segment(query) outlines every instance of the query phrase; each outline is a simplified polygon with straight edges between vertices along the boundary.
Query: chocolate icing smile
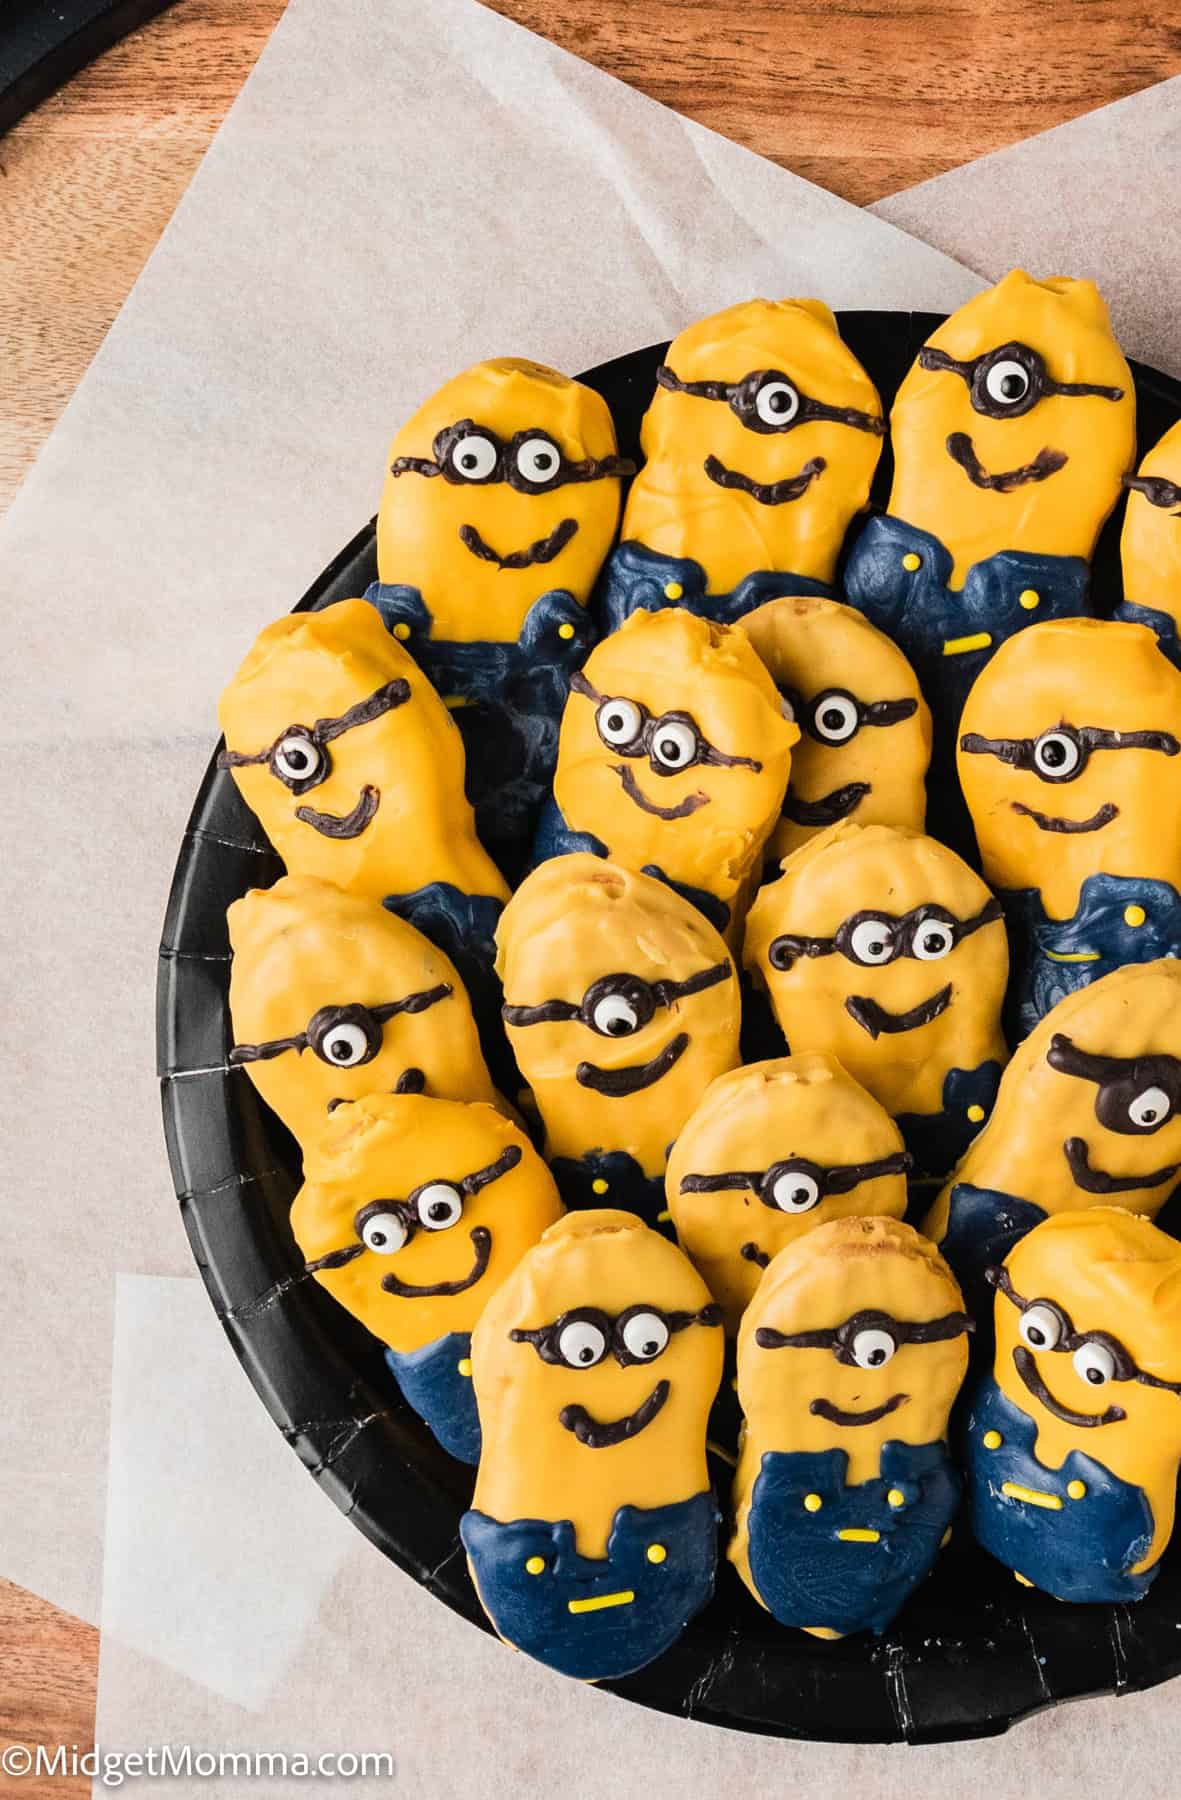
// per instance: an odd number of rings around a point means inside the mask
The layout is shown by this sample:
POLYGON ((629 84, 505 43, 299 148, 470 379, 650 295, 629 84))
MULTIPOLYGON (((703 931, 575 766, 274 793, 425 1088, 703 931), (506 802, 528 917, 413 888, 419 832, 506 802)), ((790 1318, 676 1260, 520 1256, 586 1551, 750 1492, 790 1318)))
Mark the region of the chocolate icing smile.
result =
POLYGON ((620 778, 623 790, 632 801, 643 810, 666 821, 688 817, 709 803, 711 797, 699 790, 687 795, 676 805, 665 807, 651 800, 643 793, 627 764, 610 765, 620 778))
POLYGON ((576 1069, 576 1080, 580 1085, 609 1097, 626 1097, 654 1084, 672 1068, 689 1046, 690 1036, 683 1032, 672 1039, 658 1054, 645 1064, 614 1070, 604 1070, 588 1062, 581 1062, 576 1069))
POLYGON ((808 801, 801 798, 789 787, 782 808, 783 816, 802 826, 826 826, 838 822, 854 811, 871 791, 871 784, 867 782, 850 782, 815 800, 808 801))
POLYGON ((564 1406, 559 1415, 559 1422, 585 1446, 591 1448, 611 1447, 638 1435, 661 1411, 669 1395, 671 1384, 665 1379, 660 1381, 647 1398, 634 1412, 622 1418, 607 1422, 596 1421, 580 1403, 564 1406))
POLYGON ((957 431, 946 439, 946 448, 951 459, 962 468, 972 483, 983 490, 1006 493, 1026 484, 1043 481, 1063 467, 1068 459, 1064 452, 1045 447, 1027 464, 1014 469, 994 474, 986 470, 977 456, 970 435, 957 431))
POLYGON ((708 478, 721 488, 745 492, 762 505, 779 505, 800 498, 812 483, 828 466, 823 458, 817 457, 808 460, 796 475, 771 483, 760 483, 740 472, 729 469, 717 458, 711 454, 705 460, 704 469, 708 478))
POLYGON ((1103 803, 1090 818, 1078 821, 1056 816, 1048 815, 1014 800, 1010 807, 1017 813, 1032 820, 1040 830, 1065 834, 1077 834, 1100 830, 1113 821, 1119 815, 1119 808, 1112 803, 1103 803))
POLYGON ((487 1268, 492 1244, 492 1233, 486 1226, 472 1227, 470 1235, 475 1252, 475 1258, 469 1273, 464 1277, 454 1281, 446 1281, 423 1285, 416 1285, 404 1282, 392 1272, 381 1279, 381 1287, 385 1292, 404 1298, 448 1297, 458 1295, 474 1285, 481 1279, 487 1268))
POLYGON ((952 987, 950 983, 935 994, 906 1012, 892 1013, 870 997, 850 996, 845 1001, 846 1009, 855 1022, 875 1040, 883 1033, 893 1034, 915 1029, 934 1021, 948 1008, 952 997, 952 987))
POLYGON ((490 546, 474 526, 467 524, 460 525, 458 535, 469 552, 481 560, 493 563, 502 569, 519 570, 538 564, 547 564, 555 559, 571 540, 578 530, 577 520, 568 518, 559 522, 545 538, 534 541, 527 548, 501 555, 490 546))
POLYGON ((338 839, 351 839, 357 837, 368 827, 378 810, 381 792, 369 783, 363 787, 355 807, 347 814, 342 816, 320 811, 303 805, 296 808, 295 817, 327 837, 338 839))
POLYGON ((1063 1148, 1074 1183, 1086 1193, 1107 1195, 1153 1189, 1169 1180, 1181 1170, 1181 1164, 1172 1164, 1140 1175, 1117 1176, 1095 1168, 1090 1163, 1088 1145, 1081 1137, 1073 1137, 1065 1141, 1063 1148))
POLYGON ((1122 1408, 1112 1405, 1100 1414, 1089 1414, 1075 1411, 1062 1405, 1051 1393, 1039 1373, 1034 1356, 1025 1346, 1016 1346, 1013 1351, 1013 1360, 1018 1374, 1027 1388, 1046 1410, 1065 1423, 1082 1428, 1091 1428, 1125 1420, 1126 1414, 1122 1408))
POLYGON ((836 1425, 848 1427, 875 1423, 892 1413, 908 1401, 909 1396, 898 1392, 880 1406, 863 1411, 849 1411, 839 1408, 824 1398, 813 1399, 809 1407, 810 1413, 836 1425))

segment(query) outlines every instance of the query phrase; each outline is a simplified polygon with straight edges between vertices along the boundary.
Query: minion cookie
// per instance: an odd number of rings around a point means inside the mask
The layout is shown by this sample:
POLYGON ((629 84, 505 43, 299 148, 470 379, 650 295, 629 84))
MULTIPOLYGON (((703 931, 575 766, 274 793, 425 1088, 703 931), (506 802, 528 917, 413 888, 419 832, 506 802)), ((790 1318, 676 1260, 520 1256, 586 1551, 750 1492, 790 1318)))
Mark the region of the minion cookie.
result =
POLYGON ((540 364, 502 357, 481 363, 454 378, 422 405, 394 439, 377 524, 379 578, 366 595, 454 710, 467 750, 467 785, 481 837, 511 869, 521 861, 554 769, 558 723, 570 673, 580 665, 594 636, 585 604, 618 526, 622 479, 634 466, 618 456, 614 426, 607 405, 597 392, 540 364))
POLYGON ((1002 1078, 995 1109, 922 1225, 957 1274, 976 1316, 985 1318, 992 1309, 983 1274, 1002 1261, 1018 1240, 1047 1216, 1112 1203, 1152 1219, 1181 1181, 1181 963, 1173 959, 1119 969, 1059 1002, 1018 1049, 1002 1078))
POLYGON ((1144 626, 1072 619, 1038 626, 1006 645, 972 690, 961 723, 958 764, 960 782, 972 817, 986 877, 1004 901, 1017 970, 1011 1000, 1020 1034, 1028 1032, 1056 1000, 1119 966, 1181 953, 1181 672, 1167 661, 1144 626))
POLYGON ((722 938, 695 909, 660 882, 586 854, 555 858, 530 874, 505 910, 498 933, 498 970, 505 986, 503 1015, 513 1049, 546 1128, 545 1151, 569 1205, 620 1205, 640 1211, 654 1224, 664 1211, 664 1174, 668 1149, 713 1078, 738 1064, 741 1009, 737 974, 722 938))
POLYGON ((741 626, 772 676, 802 734, 792 753, 790 779, 780 819, 768 846, 769 859, 778 862, 824 827, 850 817, 860 824, 880 823, 924 830, 926 810, 926 776, 931 753, 931 719, 914 674, 901 651, 858 612, 833 600, 803 596, 787 596, 770 601, 745 617, 741 626))
POLYGON ((405 1398, 451 1455, 474 1464, 480 1455, 480 1430, 471 1377, 471 1332, 487 1302, 525 1252, 562 1213, 552 1176, 519 1128, 490 1107, 412 1095, 372 1095, 340 1106, 305 1163, 306 1179, 292 1206, 291 1227, 309 1273, 387 1347, 386 1360, 405 1398))
POLYGON ((835 1057, 896 1119, 919 1173, 934 1177, 949 1170, 990 1112, 1007 1052, 999 1022, 1008 971, 1008 952, 1000 905, 958 855, 933 839, 903 828, 847 823, 825 829, 786 859, 781 877, 761 889, 748 917, 744 956, 757 981, 767 989, 780 1026, 793 1052, 820 1051, 835 1057))
POLYGON ((1145 625, 1156 634, 1161 649, 1173 664, 1181 664, 1181 420, 1172 426, 1144 458, 1137 473, 1124 478, 1129 493, 1121 541, 1124 600, 1115 610, 1116 619, 1145 625))
POLYGON ((1181 1246, 1147 1220, 1116 1207, 1096 1207, 1081 1213, 1062 1212, 1039 1224, 994 1271, 996 1352, 994 1369, 973 1391, 965 1463, 969 1517, 977 1541, 1024 1582, 1067 1602, 1126 1603, 1140 1599, 1151 1585, 1172 1532, 1181 1444, 1181 1246))
POLYGON ((1030 624, 1089 612, 1089 563, 1100 528, 1115 504, 1135 451, 1135 398, 1131 372, 1113 336, 1105 304, 1092 282, 1055 277, 1040 282, 1018 269, 967 302, 932 334, 900 388, 889 419, 896 471, 886 515, 869 519, 848 556, 845 596, 906 651, 936 717, 936 738, 949 739, 972 681, 1004 641, 1030 624))
POLYGON ((234 955, 229 983, 234 1036, 229 1064, 243 1067, 262 1097, 304 1147, 312 1145, 339 1104, 372 1093, 426 1093, 436 1098, 501 1104, 488 1075, 466 991, 452 963, 415 928, 374 901, 307 876, 284 876, 269 890, 253 890, 228 908, 228 926, 234 955))
POLYGON ((495 1020, 499 999, 492 973, 494 930, 508 887, 476 837, 471 808, 464 795, 464 747, 451 715, 400 643, 386 631, 373 607, 350 599, 316 612, 289 614, 264 629, 220 700, 219 715, 227 746, 220 756, 290 874, 314 877, 378 901, 422 930, 455 964, 473 1000, 487 1056, 504 1055, 495 1020))
POLYGON ((735 1528, 728 1555, 754 1596, 780 1622, 829 1639, 868 1629, 881 1634, 935 1562, 960 1500, 961 1483, 946 1444, 949 1412, 967 1368, 970 1321, 952 1275, 929 1241, 895 1218, 848 1218, 834 1220, 790 1244, 772 1260, 743 1319, 738 1342, 738 1396, 746 1422, 734 1487, 735 1528))
POLYGON ((473 1338, 472 1365, 484 1437, 472 1508, 461 1521, 461 1536, 480 1601, 501 1639, 560 1672, 588 1681, 620 1678, 640 1668, 668 1649, 713 1591, 719 1515, 709 1486, 705 1452, 706 1420, 722 1371, 723 1337, 719 1310, 683 1252, 625 1212, 595 1210, 571 1215, 547 1231, 486 1308, 473 1338))
POLYGON ((641 440, 646 462, 633 484, 624 514, 621 543, 607 563, 601 602, 608 629, 616 629, 634 610, 677 606, 728 623, 777 593, 827 593, 849 521, 866 504, 885 429, 879 397, 869 377, 840 337, 834 314, 819 300, 755 300, 731 307, 688 328, 674 340, 657 375, 657 391, 643 421, 641 440))
POLYGON ((738 917, 760 867, 763 847, 779 817, 799 729, 786 719, 775 684, 743 633, 682 611, 638 612, 596 649, 573 680, 561 727, 553 806, 543 820, 537 846, 538 859, 577 850, 594 852, 666 881, 694 903, 723 931, 738 917))
POLYGON ((678 1239, 723 1309, 728 1334, 733 1335, 767 1265, 787 1245, 838 1216, 880 1214, 901 1218, 906 1204, 906 1175, 911 1163, 898 1129, 885 1111, 830 1055, 804 1053, 736 1069, 713 1080, 679 1135, 671 1153, 666 1178, 667 1202, 678 1239))

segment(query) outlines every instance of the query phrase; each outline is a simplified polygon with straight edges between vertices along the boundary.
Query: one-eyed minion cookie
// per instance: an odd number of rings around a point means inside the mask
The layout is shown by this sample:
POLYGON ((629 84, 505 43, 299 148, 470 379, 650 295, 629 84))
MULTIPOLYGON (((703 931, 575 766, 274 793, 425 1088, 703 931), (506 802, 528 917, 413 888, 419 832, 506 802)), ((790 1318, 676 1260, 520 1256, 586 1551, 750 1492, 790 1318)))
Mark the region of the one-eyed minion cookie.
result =
POLYGON ((646 462, 632 487, 625 510, 621 543, 607 565, 602 603, 610 629, 636 609, 676 606, 729 622, 778 592, 827 592, 850 519, 866 504, 885 429, 879 398, 871 380, 841 338, 833 313, 819 300, 756 300, 740 303, 689 327, 674 340, 657 375, 657 391, 643 421, 641 440, 646 462))
POLYGON ((387 1347, 386 1360, 405 1398, 451 1455, 473 1464, 479 1456, 480 1431, 471 1375, 471 1332, 488 1301, 525 1252, 562 1213, 552 1176, 519 1128, 491 1107, 413 1095, 372 1095, 341 1106, 305 1161, 305 1182, 292 1205, 291 1227, 310 1274, 387 1347))
POLYGON ((1022 1031, 1028 1031, 1057 998, 1123 964, 1179 953, 1181 939, 1181 672, 1162 655, 1152 634, 1140 625, 1079 619, 1040 625, 1007 644, 974 686, 961 722, 957 765, 988 881, 1004 897, 1017 968, 1016 1009, 1022 1031))
POLYGON ((552 775, 559 719, 570 673, 580 665, 595 634, 585 604, 618 525, 622 478, 634 466, 618 456, 614 426, 606 403, 596 391, 538 363, 500 357, 478 364, 449 381, 420 407, 394 439, 377 524, 379 580, 366 595, 452 707, 467 749, 467 782, 481 836, 510 866, 523 854, 552 775))
POLYGON ((683 1252, 626 1213, 596 1210, 571 1215, 546 1232, 486 1308, 472 1340, 473 1373, 484 1437, 472 1508, 460 1524, 475 1589, 502 1639, 563 1673, 586 1680, 613 1679, 638 1669, 669 1648, 713 1591, 719 1519, 705 1464, 706 1421, 723 1369, 721 1313, 683 1252))
POLYGON ((1181 420, 1174 424, 1146 454, 1136 474, 1124 478, 1129 494, 1121 540, 1121 555, 1124 599, 1115 612, 1115 618, 1144 625, 1155 632, 1161 648, 1173 664, 1181 664, 1181 420))
POLYGON ((332 1112, 342 1103, 372 1093, 425 1093, 437 1098, 501 1104, 486 1069, 467 993, 452 963, 415 928, 372 900, 307 876, 284 876, 269 890, 253 890, 229 907, 228 926, 233 953, 229 996, 234 1038, 229 1063, 243 1067, 263 1098, 305 1148, 321 1134, 332 1112))
POLYGON ((768 1263, 791 1242, 839 1216, 881 1214, 901 1218, 906 1207, 906 1176, 911 1162, 898 1127, 879 1104, 830 1055, 804 1053, 740 1068, 714 1079, 675 1141, 666 1176, 667 1203, 678 1238, 723 1309, 728 1332, 733 1335, 768 1263))
POLYGON ((825 829, 785 860, 780 878, 762 887, 748 917, 744 953, 747 965, 768 994, 791 1051, 819 1050, 834 1056, 897 1120, 919 1172, 933 1177, 951 1167, 990 1112, 1007 1052, 999 1022, 1009 966, 1002 910, 979 877, 953 852, 930 837, 901 828, 847 823, 825 829))
POLYGON ((959 1501, 962 1485, 947 1448, 948 1415, 967 1368, 969 1320, 954 1278, 931 1243, 893 1218, 844 1218, 825 1225, 784 1249, 769 1266, 743 1319, 738 1342, 738 1397, 746 1422, 734 1487, 735 1529, 728 1553, 746 1585, 779 1622, 826 1638, 868 1629, 881 1634, 936 1560, 959 1501))
POLYGON ((1002 1261, 1016 1242, 1047 1216, 1112 1203, 1152 1219, 1181 1181, 1181 962, 1173 959, 1122 968, 1060 1001, 1016 1051, 1003 1076, 992 1117, 967 1152, 922 1225, 955 1271, 979 1317, 987 1314, 984 1270, 1002 1261))
POLYGON ((662 883, 586 854, 545 862, 526 879, 503 914, 498 934, 498 969, 504 983, 504 1021, 520 1067, 545 1125, 546 1151, 567 1204, 622 1205, 640 1209, 653 1223, 664 1210, 663 1179, 668 1149, 712 1079, 739 1062, 740 1001, 737 972, 721 937, 699 912, 662 883))
POLYGON ((1173 1528, 1181 1437, 1181 1246, 1149 1221, 1114 1206, 1056 1214, 1029 1232, 995 1271, 995 1367, 973 1390, 965 1462, 969 1519, 977 1540, 1027 1585, 1037 1586, 1063 1601, 1125 1603, 1141 1598, 1154 1580, 1173 1528))
POLYGON ((552 816, 542 822, 538 857, 585 849, 666 880, 701 907, 722 930, 738 912, 761 863, 763 846, 779 818, 799 728, 785 717, 775 684, 743 633, 682 611, 639 612, 597 647, 573 680, 561 727, 552 816))
POLYGON ((901 651, 857 610, 829 599, 791 595, 769 601, 745 617, 741 625, 772 676, 802 734, 793 750, 789 783, 780 820, 768 844, 768 858, 779 861, 826 826, 851 818, 858 824, 882 823, 924 830, 926 812, 926 776, 931 753, 931 718, 913 671, 901 651))

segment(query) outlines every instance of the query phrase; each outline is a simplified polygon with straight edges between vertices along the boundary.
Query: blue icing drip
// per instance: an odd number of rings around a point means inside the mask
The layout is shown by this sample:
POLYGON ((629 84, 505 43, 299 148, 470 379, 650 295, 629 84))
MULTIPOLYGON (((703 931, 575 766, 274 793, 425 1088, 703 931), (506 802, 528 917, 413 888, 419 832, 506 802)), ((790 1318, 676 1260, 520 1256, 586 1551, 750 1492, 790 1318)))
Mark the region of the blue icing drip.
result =
POLYGON ((955 1274, 964 1294, 966 1308, 977 1322, 976 1348, 990 1326, 993 1305, 991 1291, 983 1275, 988 1267, 1002 1263, 1016 1243, 1047 1216, 1044 1210, 1030 1200, 960 1181, 952 1187, 946 1232, 938 1247, 955 1274))
POLYGON ((435 882, 408 894, 387 896, 383 902, 387 909, 410 922, 454 962, 471 1002, 486 1062, 497 1085, 510 1096, 515 1093, 520 1081, 499 1019, 503 992, 495 972, 495 931, 503 908, 501 901, 493 896, 464 894, 451 883, 435 882))
POLYGON ((882 1446, 879 1477, 857 1485, 846 1485, 848 1453, 838 1448, 815 1452, 766 1452, 752 1491, 748 1524, 750 1569, 759 1597, 781 1624, 800 1627, 824 1627, 845 1634, 863 1630, 884 1631, 915 1587, 929 1573, 960 1500, 961 1482, 943 1442, 914 1446, 891 1439, 882 1446), (880 1542, 841 1541, 839 1531, 863 1528, 880 1532, 880 1542), (820 1497, 821 1507, 808 1511, 803 1502, 810 1493, 820 1497), (903 1505, 892 1507, 886 1497, 892 1489, 902 1493, 903 1505))
POLYGON ((1145 1491, 1118 1478, 1102 1464, 1080 1451, 1071 1451, 1060 1469, 1049 1469, 1038 1460, 1033 1448, 1038 1430, 1033 1419, 1008 1400, 990 1375, 975 1389, 968 1418, 965 1463, 969 1517, 976 1539, 997 1559, 1058 1599, 1079 1602, 1128 1602, 1141 1598, 1153 1581, 1159 1563, 1137 1574, 1130 1571, 1148 1552, 1153 1533, 1153 1517, 1145 1491), (1009 1482, 1060 1499, 1060 1508, 1038 1507, 1001 1491, 1009 1482), (989 1431, 998 1431, 1003 1441, 996 1449, 985 1448, 983 1437, 989 1431), (1068 1483, 1082 1481, 1086 1492, 1077 1500, 1068 1494, 1068 1483))
POLYGON ((1181 668, 1181 637, 1178 632, 1178 622, 1170 613, 1126 600, 1116 605, 1112 617, 1118 621, 1144 625, 1156 635, 1162 652, 1174 666, 1181 668))
MULTIPOLYGON (((543 806, 534 843, 533 865, 567 854, 585 853, 609 859, 612 853, 609 847, 594 834, 574 830, 567 823, 552 795, 543 806)), ((706 917, 720 932, 724 932, 729 922, 729 909, 721 899, 707 890, 673 880, 657 864, 645 864, 639 872, 665 884, 706 917)))
POLYGON ((1181 896, 1169 882, 1096 873, 1082 882, 1076 914, 1066 920, 1054 920, 1045 915, 1038 890, 1030 889, 1002 893, 1013 956, 1014 973, 1010 985, 1010 1002, 1020 1036, 1026 1036, 1058 1000, 1083 988, 1119 967, 1181 955, 1181 896), (1142 908, 1146 916, 1140 925, 1130 924, 1124 914, 1131 905, 1142 908), (1088 952, 1087 961, 1058 960, 1088 952))
POLYGON ((833 595, 832 585, 788 572, 755 571, 748 575, 729 593, 709 594, 705 571, 697 560, 677 558, 650 550, 632 539, 616 546, 604 568, 594 600, 606 633, 614 631, 636 610, 660 611, 670 607, 680 608, 720 623, 732 623, 766 601, 785 594, 833 595), (670 585, 679 585, 682 594, 670 598, 665 590, 670 585))
POLYGON ((685 1501, 651 1509, 623 1506, 615 1513, 605 1558, 586 1558, 577 1551, 572 1523, 527 1519, 503 1523, 472 1509, 461 1520, 460 1533, 481 1601, 501 1638, 561 1673, 585 1680, 617 1679, 638 1670, 668 1649, 711 1596, 715 1579, 719 1515, 711 1493, 706 1492, 685 1501), (569 1604, 628 1592, 634 1597, 627 1602, 572 1614, 569 1604), (661 1561, 648 1560, 651 1545, 660 1545, 666 1553, 661 1561), (534 1575, 525 1566, 532 1559, 541 1558, 545 1567, 534 1575))
POLYGON ((416 588, 379 582, 371 585, 365 597, 376 607, 389 631, 399 624, 410 628, 404 644, 441 695, 466 701, 453 712, 464 739, 467 762, 466 783, 481 840, 509 859, 527 847, 536 815, 551 782, 556 762, 558 731, 572 672, 581 666, 597 635, 587 611, 566 589, 550 590, 533 602, 516 642, 439 640, 432 636, 432 616, 416 588))
POLYGON ((472 1378, 459 1372, 459 1361, 470 1358, 471 1338, 469 1333, 450 1333, 407 1354, 387 1348, 384 1356, 408 1405, 425 1421, 442 1447, 457 1460, 474 1465, 480 1460, 481 1436, 472 1378))
POLYGON ((915 1161, 915 1174, 941 1175, 954 1166, 983 1125, 984 1119, 971 1120, 968 1115, 969 1106, 980 1106, 987 1118, 994 1104, 1001 1076, 1001 1064, 991 1060, 970 1071, 954 1068, 947 1072, 942 1087, 943 1110, 932 1114, 904 1113, 897 1115, 896 1122, 915 1161))
POLYGON ((646 1177, 639 1163, 628 1153, 620 1150, 599 1150, 581 1158, 553 1157, 550 1164, 561 1198, 568 1208, 580 1210, 605 1207, 633 1212, 671 1238, 674 1234, 670 1221, 660 1221, 659 1215, 667 1209, 664 1176, 646 1177), (596 1180, 608 1182, 606 1192, 596 1192, 593 1185, 596 1180))

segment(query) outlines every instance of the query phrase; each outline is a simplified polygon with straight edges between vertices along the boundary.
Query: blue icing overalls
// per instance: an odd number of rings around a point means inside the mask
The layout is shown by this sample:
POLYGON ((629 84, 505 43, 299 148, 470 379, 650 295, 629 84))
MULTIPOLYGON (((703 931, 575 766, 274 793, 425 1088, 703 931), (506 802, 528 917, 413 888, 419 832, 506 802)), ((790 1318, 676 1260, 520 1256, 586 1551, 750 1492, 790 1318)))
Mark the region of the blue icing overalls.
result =
POLYGON ((648 549, 636 540, 621 542, 607 560, 594 599, 605 633, 615 631, 635 610, 661 611, 672 605, 719 623, 730 624, 771 599, 787 594, 832 597, 832 585, 788 572, 753 571, 729 593, 710 594, 703 565, 693 559, 677 558, 648 549))
POLYGON ((586 1680, 615 1679, 636 1671, 669 1648, 712 1594, 716 1568, 719 1515, 711 1492, 681 1502, 646 1510, 624 1505, 615 1513, 605 1559, 583 1557, 576 1549, 573 1524, 529 1519, 503 1523, 472 1509, 463 1517, 459 1531, 482 1603, 500 1637, 561 1673, 586 1680))
POLYGON ((816 1452, 767 1452, 752 1490, 748 1526, 750 1572, 759 1596, 779 1623, 802 1628, 824 1627, 844 1635, 866 1629, 882 1634, 913 1589, 930 1571, 961 1498, 961 1481, 943 1442, 913 1446, 893 1439, 882 1446, 879 1476, 858 1485, 846 1485, 848 1452, 837 1448, 816 1452))
POLYGON ((428 1426, 442 1447, 457 1460, 474 1465, 480 1460, 481 1434, 470 1370, 471 1337, 469 1333, 450 1333, 411 1352, 385 1351, 386 1361, 406 1401, 428 1426))
POLYGON ((650 1226, 671 1238, 675 1236, 668 1216, 664 1176, 647 1177, 638 1162, 626 1151, 594 1151, 581 1158, 554 1157, 549 1164, 564 1204, 572 1210, 608 1207, 636 1213, 650 1226))
POLYGON ((1152 631, 1157 637, 1160 650, 1174 666, 1181 668, 1181 637, 1179 637, 1177 620, 1170 614, 1135 602, 1124 600, 1115 607, 1112 615, 1115 620, 1143 625, 1152 631))
MULTIPOLYGON (((533 866, 563 855, 581 853, 610 858, 611 852, 607 845, 594 834, 574 830, 567 824, 555 799, 551 796, 543 806, 534 843, 533 866)), ((723 900, 706 890, 675 881, 655 864, 645 864, 639 872, 664 883, 702 913, 718 931, 725 932, 731 913, 723 900)))
POLYGON ((540 596, 530 608, 516 642, 439 640, 431 636, 432 617, 417 588, 376 582, 364 596, 376 607, 388 629, 403 642, 441 696, 451 704, 465 744, 467 793, 475 811, 478 836, 514 880, 521 873, 540 806, 550 786, 556 761, 558 730, 572 672, 581 666, 597 635, 588 613, 567 590, 555 589, 540 596))
POLYGON ((1016 1243, 1047 1216, 1043 1208, 1028 1200, 967 1182, 957 1182, 950 1191, 947 1227, 938 1248, 955 1275, 963 1291, 966 1309, 977 1322, 975 1349, 978 1353, 983 1338, 989 1333, 993 1311, 993 1296, 984 1275, 988 1268, 1002 1263, 1016 1243))
POLYGON ((1076 914, 1063 921, 1045 916, 1038 889, 1003 891, 998 895, 1005 908, 1014 972, 1008 999, 1016 1032, 1024 1038, 1057 1001, 1120 967, 1181 955, 1181 897, 1171 883, 1096 873, 1082 882, 1076 914))
POLYGON ((502 990, 495 972, 495 932, 504 904, 494 896, 465 894, 451 883, 435 882, 408 894, 387 896, 382 904, 393 913, 409 922, 451 959, 467 990, 488 1068, 496 1085, 510 1096, 517 1092, 519 1080, 501 1023, 502 990))
POLYGON ((1131 1570, 1148 1552, 1155 1524, 1145 1491, 1121 1480, 1097 1461, 1079 1451, 1071 1451, 1060 1469, 1049 1469, 1037 1459, 1033 1447, 1037 1430, 1034 1420, 1009 1401, 990 1375, 976 1389, 968 1418, 965 1463, 969 1517, 975 1537, 997 1559, 1047 1593, 1065 1601, 1126 1603, 1143 1597, 1155 1576, 1159 1563, 1136 1574, 1131 1570), (1006 1486, 1039 1496, 1034 1502, 1006 1486))
POLYGON ((990 1060, 969 1071, 953 1067, 945 1076, 942 1088, 943 1110, 933 1114, 899 1113, 895 1121, 914 1160, 916 1175, 939 1176, 950 1170, 963 1154, 992 1111, 1003 1070, 998 1062, 990 1060))

